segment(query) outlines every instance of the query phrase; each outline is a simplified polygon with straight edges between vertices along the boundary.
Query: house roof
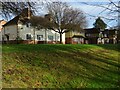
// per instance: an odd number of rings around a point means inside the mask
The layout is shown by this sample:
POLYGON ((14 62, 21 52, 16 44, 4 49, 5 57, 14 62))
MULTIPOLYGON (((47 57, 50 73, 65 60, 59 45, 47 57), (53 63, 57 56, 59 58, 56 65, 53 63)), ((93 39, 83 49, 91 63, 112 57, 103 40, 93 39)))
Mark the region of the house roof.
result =
POLYGON ((89 29, 84 29, 85 31, 85 33, 92 33, 90 34, 95 33, 99 33, 100 31, 100 29, 94 28, 87 28, 89 29))
POLYGON ((75 35, 71 38, 85 38, 85 36, 81 35, 75 35))
POLYGON ((19 20, 19 16, 17 16, 15 17, 9 21, 4 25, 2 26, 5 26, 10 25, 17 24, 18 20, 19 20))
POLYGON ((28 20, 29 14, 28 16, 29 12, 28 14, 28 8, 25 8, 21 13, 6 23, 4 26, 10 25, 17 24, 19 19, 20 19, 21 21, 28 20))

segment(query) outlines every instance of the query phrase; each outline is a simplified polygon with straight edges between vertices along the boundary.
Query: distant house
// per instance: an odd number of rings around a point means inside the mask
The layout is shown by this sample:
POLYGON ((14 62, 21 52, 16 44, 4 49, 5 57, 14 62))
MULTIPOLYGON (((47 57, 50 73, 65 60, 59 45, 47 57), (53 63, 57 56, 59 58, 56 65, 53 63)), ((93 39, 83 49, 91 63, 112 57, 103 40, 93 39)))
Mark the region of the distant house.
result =
MULTIPOLYGON (((30 13, 28 9, 24 9, 22 13, 6 23, 4 26, 4 30, 2 31, 4 31, 2 35, 3 35, 3 43, 22 43, 31 44, 36 43, 34 44, 41 43, 48 43, 52 44, 55 43, 59 43, 60 38, 59 34, 51 30, 40 29, 42 30, 35 29, 35 33, 34 30, 34 29, 31 25, 30 27, 30 23, 28 22, 31 16, 30 17, 30 13), (34 41, 35 39, 35 43, 34 41)), ((63 37, 64 39, 64 34, 63 37)), ((65 42, 64 40, 63 43, 65 42)))
POLYGON ((86 38, 85 39, 85 43, 90 44, 97 44, 99 36, 99 34, 100 30, 95 28, 89 28, 87 29, 83 29, 85 30, 85 34, 86 38))
POLYGON ((85 34, 83 30, 80 31, 74 30, 70 31, 65 33, 65 43, 68 44, 83 44, 84 42, 85 34))
POLYGON ((85 29, 85 33, 86 39, 85 37, 85 42, 89 44, 110 44, 108 43, 112 44, 116 44, 118 41, 117 37, 118 35, 118 30, 114 29, 108 29, 102 30, 95 28, 88 28, 90 29, 85 29))
POLYGON ((113 44, 118 43, 118 30, 116 29, 112 29, 108 30, 108 33, 109 43, 113 44))

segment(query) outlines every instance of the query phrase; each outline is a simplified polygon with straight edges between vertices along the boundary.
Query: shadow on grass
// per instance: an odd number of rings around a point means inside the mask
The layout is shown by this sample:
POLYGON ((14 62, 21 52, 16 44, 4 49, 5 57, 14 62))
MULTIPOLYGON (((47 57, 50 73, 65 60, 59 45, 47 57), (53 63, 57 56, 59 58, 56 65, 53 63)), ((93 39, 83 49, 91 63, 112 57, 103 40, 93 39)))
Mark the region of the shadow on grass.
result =
POLYGON ((106 60, 99 58, 101 57, 96 57, 95 58, 96 54, 93 55, 84 53, 78 52, 71 55, 65 52, 61 53, 59 53, 59 56, 54 56, 54 53, 49 54, 49 55, 45 53, 41 54, 35 54, 29 53, 25 54, 25 53, 13 55, 13 57, 17 55, 17 57, 15 57, 15 59, 20 60, 22 60, 22 62, 26 63, 32 66, 38 66, 46 70, 46 69, 50 71, 49 72, 50 74, 52 70, 54 70, 54 75, 57 71, 58 75, 61 71, 62 72, 64 73, 60 75, 61 78, 63 74, 68 75, 69 78, 68 81, 74 79, 76 77, 84 78, 90 80, 88 81, 93 81, 97 83, 99 82, 102 83, 108 83, 109 85, 113 85, 118 87, 117 82, 118 84, 118 80, 114 77, 118 77, 119 73, 120 72, 116 69, 111 68, 113 67, 118 68, 119 66, 119 64, 110 62, 106 60), (106 65, 110 65, 111 67, 108 69, 107 69, 103 66, 99 65, 98 66, 99 62, 106 63, 106 65), (78 68, 79 65, 84 67, 86 70, 86 71, 81 68, 78 68), (66 65, 63 61, 65 60, 68 64, 69 62, 71 65, 67 64, 66 65), (97 64, 89 62, 93 60, 94 62, 97 61, 97 64), (75 65, 72 65, 73 64, 71 63, 75 63, 75 65), (64 59, 64 60, 61 59, 65 58, 64 59), (38 57, 35 56, 37 55, 38 57), (73 67, 68 67, 71 66, 73 67), (52 69, 53 67, 54 69, 52 69), (22 55, 23 54, 25 55, 22 55), (40 57, 41 56, 43 57, 40 57))
MULTIPOLYGON (((64 84, 67 82, 70 84, 70 81, 74 79, 75 78, 88 80, 86 82, 88 81, 88 83, 93 82, 95 82, 90 84, 92 84, 99 83, 105 85, 102 87, 120 87, 118 79, 119 73, 119 72, 118 68, 120 67, 120 63, 116 63, 112 61, 109 60, 109 58, 107 59, 101 56, 98 56, 98 52, 97 51, 92 53, 91 52, 80 52, 86 49, 88 49, 88 50, 92 48, 94 49, 94 47, 90 47, 93 45, 83 45, 85 46, 79 45, 39 45, 41 46, 37 45, 13 45, 12 47, 8 45, 9 46, 4 46, 9 48, 7 50, 6 52, 10 52, 9 50, 13 50, 14 51, 10 51, 15 53, 9 53, 9 57, 13 58, 11 59, 19 60, 24 63, 27 64, 32 67, 33 66, 38 66, 44 70, 47 70, 49 73, 54 74, 55 77, 57 77, 57 80, 60 81, 59 79, 60 77, 63 81, 60 83, 64 84), (64 81, 64 75, 67 75, 68 79, 66 80, 68 81, 64 81), (82 68, 78 67, 80 66, 84 68, 82 68), (105 67, 108 66, 107 68, 105 67), (103 64, 105 65, 102 65, 103 64), (108 86, 105 86, 106 85, 108 86)), ((117 50, 115 49, 108 48, 108 46, 111 47, 111 45, 106 46, 102 45, 95 45, 106 49, 109 50, 117 50)), ((4 47, 3 49, 5 50, 4 47)), ((78 84, 80 83, 79 81, 78 84)), ((99 48, 98 50, 99 52, 99 48)))
POLYGON ((120 51, 120 44, 97 44, 94 46, 98 46, 108 50, 111 50, 120 51))

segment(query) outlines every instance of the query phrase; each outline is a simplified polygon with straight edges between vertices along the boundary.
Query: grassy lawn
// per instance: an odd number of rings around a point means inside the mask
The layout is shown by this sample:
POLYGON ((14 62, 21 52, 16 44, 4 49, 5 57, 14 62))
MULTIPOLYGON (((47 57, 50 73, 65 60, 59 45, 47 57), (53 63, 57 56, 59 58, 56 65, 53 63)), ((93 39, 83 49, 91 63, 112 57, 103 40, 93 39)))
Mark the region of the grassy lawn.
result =
POLYGON ((120 54, 118 45, 42 45, 38 44, 40 45, 3 45, 2 48, 2 60, 3 78, 2 82, 3 88, 115 88, 120 86, 120 81, 119 70, 120 64, 118 60, 118 55, 120 54))

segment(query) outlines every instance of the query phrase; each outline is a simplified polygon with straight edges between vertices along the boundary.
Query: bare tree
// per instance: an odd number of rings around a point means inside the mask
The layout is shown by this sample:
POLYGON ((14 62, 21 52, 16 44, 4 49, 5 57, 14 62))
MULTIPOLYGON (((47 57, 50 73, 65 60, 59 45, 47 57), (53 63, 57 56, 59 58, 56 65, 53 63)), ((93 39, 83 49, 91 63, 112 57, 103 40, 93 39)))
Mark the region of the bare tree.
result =
MULTIPOLYGON (((112 0, 108 0, 108 3, 104 4, 106 5, 99 3, 97 5, 95 4, 91 4, 87 2, 82 2, 82 4, 93 6, 98 7, 100 7, 104 9, 100 12, 98 13, 100 14, 107 11, 109 15, 110 16, 112 16, 108 18, 104 16, 101 17, 103 18, 109 21, 109 22, 114 21, 114 20, 118 22, 118 23, 115 27, 111 27, 111 28, 119 30, 118 31, 117 36, 119 43, 120 41, 120 1, 119 0, 117 1, 112 0)), ((92 14, 91 16, 93 16, 92 14)))
POLYGON ((60 35, 60 43, 62 43, 62 34, 67 32, 71 30, 82 30, 80 29, 86 26, 86 20, 84 14, 81 10, 75 9, 74 9, 71 7, 66 4, 68 3, 60 2, 51 2, 53 3, 48 3, 47 6, 48 13, 52 16, 49 18, 52 18, 51 22, 54 22, 49 27, 56 32, 58 32, 60 35))
MULTIPOLYGON (((96 3, 98 4, 94 3, 92 4, 88 2, 81 2, 81 4, 89 5, 94 7, 97 8, 98 7, 103 8, 103 10, 99 12, 99 15, 105 12, 109 12, 107 14, 112 17, 107 18, 109 17, 101 16, 101 17, 109 21, 111 21, 115 20, 119 22, 119 17, 120 19, 119 15, 120 17, 120 1, 116 2, 118 1, 110 0, 108 0, 109 1, 104 3, 100 2, 96 3)), ((96 17, 96 16, 88 14, 88 13, 85 14, 87 14, 90 16, 95 17, 96 17)), ((97 1, 98 0, 96 0, 96 1, 97 1)))
POLYGON ((35 5, 37 4, 34 2, 6 2, 2 1, 4 2, 0 1, 1 9, 2 14, 3 18, 9 18, 13 15, 17 15, 21 13, 24 8, 28 8, 33 11, 33 14, 36 10, 35 5))

